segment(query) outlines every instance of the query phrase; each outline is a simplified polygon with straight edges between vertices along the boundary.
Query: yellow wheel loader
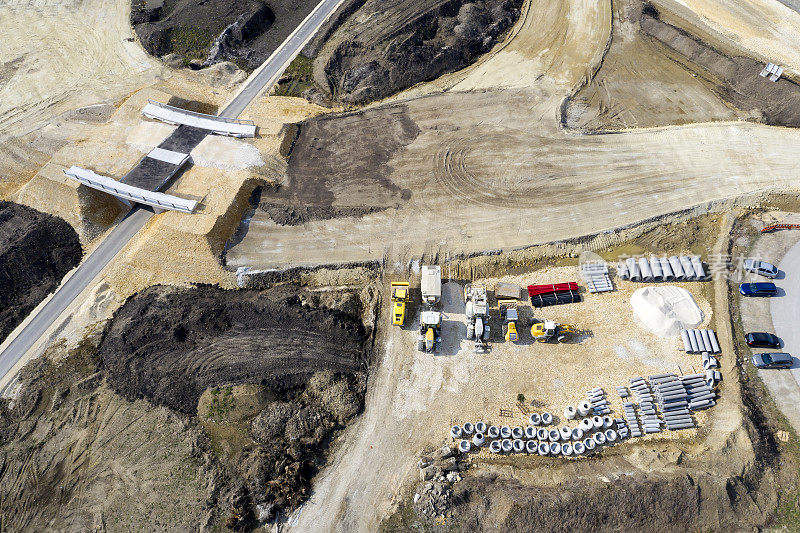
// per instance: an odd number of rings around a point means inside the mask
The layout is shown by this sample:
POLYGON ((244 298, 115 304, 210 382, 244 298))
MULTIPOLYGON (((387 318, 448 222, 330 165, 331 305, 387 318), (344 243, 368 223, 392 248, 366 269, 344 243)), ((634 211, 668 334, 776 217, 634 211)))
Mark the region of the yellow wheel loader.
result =
POLYGON ((566 342, 571 336, 575 334, 576 330, 575 326, 566 324, 560 324, 550 320, 544 320, 546 321, 534 323, 531 329, 532 337, 539 342, 545 342, 554 339, 560 342, 566 342))

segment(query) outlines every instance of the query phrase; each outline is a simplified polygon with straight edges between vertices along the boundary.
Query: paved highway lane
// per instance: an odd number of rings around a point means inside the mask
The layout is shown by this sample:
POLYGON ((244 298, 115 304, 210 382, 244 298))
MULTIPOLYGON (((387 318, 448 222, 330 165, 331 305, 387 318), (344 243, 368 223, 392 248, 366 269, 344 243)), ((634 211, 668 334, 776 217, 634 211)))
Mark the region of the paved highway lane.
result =
MULTIPOLYGON (((7 375, 21 358, 32 348, 62 314, 91 283, 148 221, 154 212, 148 208, 135 206, 128 214, 84 260, 67 281, 63 283, 52 297, 19 332, 0 353, 0 390, 5 387, 13 376, 7 375)), ((229 118, 238 117, 254 99, 268 90, 328 17, 333 13, 343 0, 322 0, 300 25, 247 81, 242 89, 219 115, 229 118)))

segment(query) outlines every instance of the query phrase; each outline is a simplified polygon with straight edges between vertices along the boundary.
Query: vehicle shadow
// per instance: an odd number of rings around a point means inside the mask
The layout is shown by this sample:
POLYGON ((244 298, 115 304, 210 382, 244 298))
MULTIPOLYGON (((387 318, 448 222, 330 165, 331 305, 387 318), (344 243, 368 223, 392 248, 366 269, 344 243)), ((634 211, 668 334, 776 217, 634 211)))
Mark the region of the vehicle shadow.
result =
POLYGON ((773 278, 771 279, 776 280, 782 280, 786 278, 786 273, 782 270, 779 269, 776 276, 773 278))

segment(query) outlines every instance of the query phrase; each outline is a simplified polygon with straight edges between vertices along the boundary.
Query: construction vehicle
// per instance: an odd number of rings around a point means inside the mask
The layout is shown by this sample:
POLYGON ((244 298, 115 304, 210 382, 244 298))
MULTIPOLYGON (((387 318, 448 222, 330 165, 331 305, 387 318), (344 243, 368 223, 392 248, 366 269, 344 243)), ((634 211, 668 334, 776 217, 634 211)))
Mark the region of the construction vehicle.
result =
POLYGON ((421 312, 420 317, 420 330, 418 340, 418 350, 430 353, 435 351, 437 346, 441 341, 441 313, 437 311, 427 310, 421 312))
POLYGON ((467 319, 467 339, 475 341, 474 350, 477 353, 482 353, 486 351, 486 346, 488 342, 490 334, 489 317, 489 309, 486 288, 481 286, 474 286, 468 283, 465 288, 464 295, 466 306, 465 310, 467 319))
POLYGON ((577 332, 575 326, 566 324, 560 324, 550 320, 544 320, 546 321, 534 323, 531 329, 531 333, 534 339, 539 342, 545 342, 554 339, 560 342, 565 342, 577 332))
POLYGON ((505 341, 515 342, 519 340, 516 324, 519 319, 517 308, 513 306, 501 305, 501 315, 504 322, 503 326, 504 334, 505 341))
POLYGON ((422 303, 430 308, 435 307, 440 301, 442 293, 441 270, 441 266, 436 265, 432 266, 426 265, 422 267, 421 285, 422 303))
POLYGON ((391 301, 393 302, 392 321, 393 325, 403 326, 405 321, 406 305, 410 300, 409 282, 391 282, 391 301))

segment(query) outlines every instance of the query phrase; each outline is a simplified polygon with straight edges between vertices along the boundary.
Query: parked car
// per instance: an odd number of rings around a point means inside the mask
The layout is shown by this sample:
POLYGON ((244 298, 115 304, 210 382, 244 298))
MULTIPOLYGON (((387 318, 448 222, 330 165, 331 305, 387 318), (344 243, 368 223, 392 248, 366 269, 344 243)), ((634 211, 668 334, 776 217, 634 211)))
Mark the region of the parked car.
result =
POLYGON ((754 283, 742 283, 739 288, 740 293, 745 296, 773 296, 777 294, 777 288, 774 283, 768 282, 758 282, 754 283))
POLYGON ((765 332, 750 332, 745 335, 745 339, 749 347, 768 348, 776 349, 780 348, 780 340, 776 335, 765 332))
POLYGON ((781 352, 775 352, 771 353, 757 353, 753 355, 752 360, 755 367, 762 369, 767 369, 790 368, 793 363, 793 359, 790 354, 781 352))
POLYGON ((771 279, 777 277, 779 270, 775 265, 762 261, 751 259, 746 259, 744 262, 744 271, 755 273, 771 279))

